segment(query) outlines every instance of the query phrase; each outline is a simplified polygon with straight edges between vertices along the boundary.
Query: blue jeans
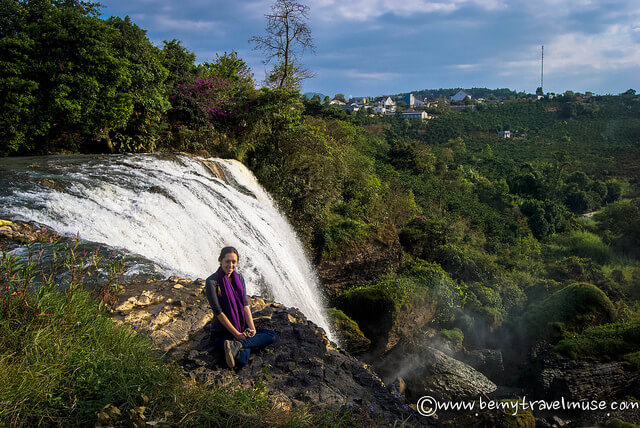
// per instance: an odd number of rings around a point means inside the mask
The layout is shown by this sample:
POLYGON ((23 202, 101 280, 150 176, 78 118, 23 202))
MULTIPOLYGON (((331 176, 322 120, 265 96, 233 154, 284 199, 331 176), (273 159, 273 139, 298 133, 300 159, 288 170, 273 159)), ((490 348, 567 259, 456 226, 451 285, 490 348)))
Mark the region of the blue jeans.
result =
MULTIPOLYGON (((240 350, 237 357, 235 358, 236 362, 240 367, 245 366, 248 362, 251 348, 258 348, 267 346, 276 343, 278 339, 278 335, 274 331, 267 329, 257 329, 256 333, 253 337, 246 338, 239 342, 244 346, 240 350)), ((213 338, 213 344, 216 349, 223 350, 225 340, 235 340, 231 334, 227 332, 217 335, 213 338)))

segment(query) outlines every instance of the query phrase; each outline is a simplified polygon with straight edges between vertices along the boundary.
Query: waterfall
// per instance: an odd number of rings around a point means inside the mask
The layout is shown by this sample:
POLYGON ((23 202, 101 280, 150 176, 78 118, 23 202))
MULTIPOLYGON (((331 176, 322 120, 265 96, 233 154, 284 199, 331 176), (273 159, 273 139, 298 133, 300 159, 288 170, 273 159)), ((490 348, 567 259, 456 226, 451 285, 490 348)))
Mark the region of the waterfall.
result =
POLYGON ((163 274, 199 278, 205 278, 218 269, 219 249, 228 245, 236 247, 240 255, 238 270, 245 276, 248 294, 258 294, 289 306, 297 307, 309 318, 330 334, 319 292, 318 280, 293 229, 279 212, 273 200, 257 182, 252 173, 239 162, 232 160, 194 158, 186 155, 103 155, 99 156, 53 156, 29 158, 7 158, 0 160, 0 217, 41 223, 66 236, 78 235, 84 240, 102 243, 137 254, 155 263, 163 274))

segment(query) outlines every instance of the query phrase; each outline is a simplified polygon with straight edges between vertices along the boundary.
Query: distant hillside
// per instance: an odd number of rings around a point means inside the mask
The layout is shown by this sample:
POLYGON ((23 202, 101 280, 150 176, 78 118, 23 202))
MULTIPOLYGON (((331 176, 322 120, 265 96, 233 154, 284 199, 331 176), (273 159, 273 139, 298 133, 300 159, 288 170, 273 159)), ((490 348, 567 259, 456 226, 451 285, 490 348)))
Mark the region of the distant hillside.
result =
MULTIPOLYGON (((516 96, 517 92, 507 88, 487 89, 489 88, 473 88, 469 89, 461 88, 449 88, 447 89, 441 88, 439 89, 425 89, 418 91, 411 91, 415 96, 421 98, 427 97, 429 98, 450 97, 456 94, 459 90, 463 90, 470 94, 474 99, 481 98, 489 98, 494 97, 500 99, 505 99, 516 96)), ((408 93, 402 93, 391 96, 403 97, 408 93)))

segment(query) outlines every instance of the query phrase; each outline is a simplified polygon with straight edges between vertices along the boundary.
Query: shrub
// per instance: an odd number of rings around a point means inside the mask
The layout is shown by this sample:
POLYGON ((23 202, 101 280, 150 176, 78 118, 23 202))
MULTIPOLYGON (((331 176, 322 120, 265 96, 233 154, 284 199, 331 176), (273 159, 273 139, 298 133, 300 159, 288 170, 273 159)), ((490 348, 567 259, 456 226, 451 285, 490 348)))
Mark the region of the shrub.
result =
POLYGON ((462 281, 485 281, 494 278, 498 269, 492 256, 486 253, 460 245, 451 244, 447 244, 436 249, 436 256, 435 260, 439 262, 446 271, 450 272, 453 277, 462 281))
POLYGON ((613 321, 615 317, 615 310, 614 306, 605 293, 595 286, 587 283, 574 283, 552 294, 540 302, 530 306, 520 319, 521 330, 528 338, 557 340, 565 331, 574 332, 580 332, 587 327, 613 321))
POLYGON ((461 349, 464 339, 464 335, 462 331, 458 328, 452 329, 446 329, 440 330, 440 334, 446 339, 452 343, 454 349, 461 349))
POLYGON ((631 353, 624 355, 624 359, 630 366, 636 370, 640 371, 640 351, 632 353, 631 353))
POLYGON ((614 245, 623 251, 631 254, 636 257, 640 257, 640 198, 628 201, 621 201, 613 203, 604 208, 601 213, 596 215, 600 229, 606 233, 610 234, 610 238, 614 245))
POLYGON ((360 249, 369 244, 375 235, 375 231, 373 227, 362 222, 350 219, 336 218, 337 223, 330 225, 324 230, 321 238, 323 242, 320 242, 317 237, 314 241, 317 248, 321 248, 323 258, 334 258, 345 255, 352 251, 360 249))
POLYGON ((568 280, 588 282, 602 282, 605 278, 600 267, 595 264, 591 259, 585 258, 581 258, 576 256, 572 256, 557 261, 549 268, 549 272, 552 277, 557 280, 568 280))
POLYGON ((591 197, 585 192, 580 190, 578 191, 572 191, 568 193, 565 199, 565 203, 567 206, 573 213, 580 214, 587 212, 594 208, 595 203, 591 197))
POLYGON ((557 242, 565 247, 565 252, 567 256, 576 256, 582 258, 588 258, 600 264, 609 264, 615 256, 611 248, 604 243, 600 237, 590 232, 578 231, 571 231, 564 235, 558 237, 557 242))

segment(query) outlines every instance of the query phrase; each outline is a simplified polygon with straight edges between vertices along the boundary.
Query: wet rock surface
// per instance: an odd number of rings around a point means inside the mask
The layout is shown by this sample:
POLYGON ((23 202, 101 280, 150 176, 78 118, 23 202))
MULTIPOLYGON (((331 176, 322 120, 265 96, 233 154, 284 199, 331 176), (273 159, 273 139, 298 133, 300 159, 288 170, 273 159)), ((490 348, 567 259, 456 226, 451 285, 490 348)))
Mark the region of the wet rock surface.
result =
POLYGON ((50 229, 30 223, 0 219, 0 247, 4 250, 10 250, 22 244, 33 242, 46 242, 60 237, 50 229))
POLYGON ((336 294, 348 285, 373 279, 380 275, 391 271, 396 272, 400 265, 400 257, 402 253, 402 249, 398 240, 389 244, 377 241, 373 241, 369 247, 358 252, 354 252, 347 258, 341 258, 338 260, 328 260, 317 264, 316 268, 322 284, 326 292, 330 295, 336 294))
POLYGON ((148 335, 157 346, 166 353, 167 358, 178 362, 186 375, 201 383, 231 388, 240 388, 264 385, 275 404, 285 409, 304 404, 315 410, 330 408, 341 412, 348 411, 364 421, 371 421, 372 425, 388 426, 405 421, 408 426, 433 426, 433 420, 419 415, 402 396, 392 394, 369 366, 353 357, 328 340, 323 330, 308 320, 299 310, 257 297, 249 297, 256 327, 272 329, 279 334, 279 341, 268 348, 252 352, 249 364, 241 369, 229 370, 218 350, 213 348, 210 332, 211 310, 203 292, 204 280, 200 279, 194 281, 178 278, 171 278, 167 280, 127 285, 112 313, 117 322, 124 322, 143 334, 148 335))
POLYGON ((453 358, 443 352, 425 344, 419 345, 405 342, 400 344, 382 358, 375 366, 385 379, 391 381, 398 377, 402 378, 406 385, 407 397, 411 400, 417 400, 423 395, 430 395, 438 400, 445 401, 464 399, 474 399, 483 394, 488 394, 496 390, 497 386, 481 373, 467 364, 453 358))
POLYGON ((607 362, 591 358, 587 359, 574 360, 549 352, 545 352, 533 361, 531 376, 535 383, 536 392, 541 396, 556 398, 563 397, 572 401, 587 400, 606 400, 627 395, 637 395, 640 390, 640 371, 628 369, 624 363, 619 361, 613 361, 607 362))
POLYGON ((464 349, 457 354, 458 359, 468 364, 485 375, 490 379, 494 381, 500 381, 504 375, 504 367, 502 354, 500 350, 487 349, 468 350, 464 349))

